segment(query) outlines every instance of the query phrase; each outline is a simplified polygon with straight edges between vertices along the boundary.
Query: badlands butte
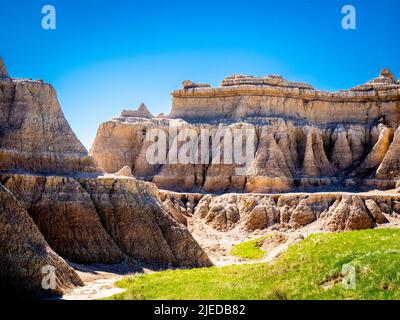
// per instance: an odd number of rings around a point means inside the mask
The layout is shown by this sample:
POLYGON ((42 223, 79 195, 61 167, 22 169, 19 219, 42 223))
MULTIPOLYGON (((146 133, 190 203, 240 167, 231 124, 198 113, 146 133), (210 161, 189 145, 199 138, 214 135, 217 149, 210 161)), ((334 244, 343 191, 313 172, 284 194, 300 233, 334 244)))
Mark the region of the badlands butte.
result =
POLYGON ((183 89, 172 92, 172 112, 168 115, 152 116, 144 104, 137 110, 124 110, 119 117, 100 125, 93 145, 89 153, 76 137, 63 114, 52 86, 41 81, 11 78, 0 58, 0 277, 2 295, 23 297, 62 295, 84 284, 80 274, 73 268, 80 264, 113 265, 129 261, 165 268, 171 267, 188 268, 218 265, 232 242, 250 238, 273 230, 281 233, 288 244, 312 232, 355 230, 396 225, 400 214, 400 195, 396 190, 400 176, 400 84, 388 69, 383 69, 377 78, 349 90, 331 93, 316 90, 308 84, 288 81, 276 74, 261 78, 237 75, 224 79, 219 89, 187 81, 183 81, 183 89), (212 131, 221 128, 252 128, 255 132, 253 160, 242 175, 237 175, 234 164, 150 164, 145 157, 150 143, 145 137, 150 129, 161 129, 168 135, 170 126, 176 126, 178 131, 189 128, 197 132, 205 128, 212 131), (56 286, 48 291, 42 287, 42 268, 49 265, 56 268, 56 286))

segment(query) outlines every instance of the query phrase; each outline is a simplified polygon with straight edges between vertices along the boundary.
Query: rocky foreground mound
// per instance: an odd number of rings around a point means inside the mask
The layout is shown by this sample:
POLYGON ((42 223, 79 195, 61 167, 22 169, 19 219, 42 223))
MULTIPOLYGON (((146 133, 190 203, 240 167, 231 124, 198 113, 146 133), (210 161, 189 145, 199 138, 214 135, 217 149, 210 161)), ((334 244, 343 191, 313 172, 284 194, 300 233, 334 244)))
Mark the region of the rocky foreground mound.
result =
POLYGON ((13 296, 26 297, 34 295, 38 296, 52 294, 61 294, 65 291, 83 283, 73 269, 57 254, 52 250, 28 213, 20 204, 14 196, 6 189, 0 185, 0 269, 1 291, 0 296, 4 298, 8 298, 13 296), (44 276, 41 269, 49 265, 56 269, 56 286, 49 291, 42 288, 42 280, 44 276))
MULTIPOLYGON (((149 113, 142 105, 140 110, 130 112, 124 111, 120 117, 101 125, 90 153, 105 171, 111 173, 116 172, 125 166, 129 166, 134 176, 156 183, 160 188, 181 191, 199 191, 217 193, 229 191, 261 192, 265 193, 274 192, 327 190, 361 190, 371 188, 392 189, 400 177, 398 152, 400 147, 400 85, 388 69, 384 69, 378 77, 365 84, 346 91, 333 93, 318 91, 306 84, 288 81, 279 76, 260 78, 248 76, 235 76, 224 79, 220 88, 212 88, 207 85, 184 81, 184 89, 172 92, 173 102, 172 110, 169 116, 149 118, 149 113), (146 138, 147 133, 155 128, 163 130, 169 140, 180 146, 184 143, 178 138, 181 131, 190 129, 201 137, 201 130, 234 129, 254 129, 254 158, 246 169, 245 174, 238 175, 235 170, 239 165, 195 162, 173 164, 167 163, 151 164, 146 161, 146 152, 151 144, 146 138), (170 131, 171 126, 177 128, 175 133, 170 131)), ((207 141, 209 152, 214 148, 211 141, 207 141)), ((167 153, 171 150, 173 143, 167 145, 167 153)), ((220 143, 220 149, 224 148, 223 138, 220 143)), ((197 146, 201 150, 201 140, 197 146)))
POLYGON ((111 177, 100 176, 104 172, 75 136, 63 115, 52 87, 40 81, 10 79, 2 60, 0 60, 0 242, 0 267, 1 291, 7 297, 14 295, 22 296, 60 294, 83 282, 65 261, 88 264, 97 263, 117 263, 127 258, 132 258, 136 261, 166 266, 189 267, 201 267, 213 265, 207 256, 186 228, 174 220, 164 208, 158 198, 158 191, 155 185, 139 181, 131 177, 126 177, 126 171, 111 177), (43 276, 42 268, 49 265, 56 269, 57 286, 51 290, 45 290, 42 285, 43 276))

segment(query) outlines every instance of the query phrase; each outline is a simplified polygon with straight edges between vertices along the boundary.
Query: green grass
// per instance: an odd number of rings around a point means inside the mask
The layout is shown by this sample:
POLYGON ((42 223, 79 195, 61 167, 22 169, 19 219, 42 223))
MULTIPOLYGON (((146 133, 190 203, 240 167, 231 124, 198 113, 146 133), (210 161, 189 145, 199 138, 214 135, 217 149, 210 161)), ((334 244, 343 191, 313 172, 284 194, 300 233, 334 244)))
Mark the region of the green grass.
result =
POLYGON ((230 254, 233 256, 235 256, 250 260, 259 260, 265 257, 266 253, 266 252, 261 249, 260 246, 262 243, 268 236, 266 236, 261 238, 238 244, 232 247, 230 254))
POLYGON ((128 290, 109 299, 400 299, 400 230, 392 229, 377 229, 336 234, 323 234, 313 235, 289 248, 278 260, 271 264, 254 264, 231 266, 220 268, 215 267, 202 269, 167 271, 127 278, 118 282, 118 286, 128 290), (356 290, 343 289, 341 281, 341 271, 344 264, 350 264, 356 268, 356 290))

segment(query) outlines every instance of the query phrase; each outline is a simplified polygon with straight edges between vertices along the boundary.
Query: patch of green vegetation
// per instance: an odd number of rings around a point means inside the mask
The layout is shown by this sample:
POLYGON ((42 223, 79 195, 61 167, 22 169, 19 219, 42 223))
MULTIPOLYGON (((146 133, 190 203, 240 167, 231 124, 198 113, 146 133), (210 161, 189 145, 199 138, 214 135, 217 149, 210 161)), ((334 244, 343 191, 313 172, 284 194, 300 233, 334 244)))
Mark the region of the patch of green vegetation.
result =
POLYGON ((279 259, 270 264, 262 263, 256 264, 231 266, 220 268, 215 267, 200 269, 167 271, 123 279, 116 285, 127 290, 108 299, 249 299, 387 299, 400 299, 400 230, 392 229, 378 229, 334 234, 321 234, 313 235, 289 248, 279 259), (342 269, 345 264, 354 266, 356 273, 356 289, 345 289, 342 284, 342 269))
POLYGON ((238 244, 232 247, 230 254, 233 256, 235 256, 250 260, 259 260, 265 257, 266 253, 266 252, 261 249, 262 242, 267 238, 270 236, 264 236, 264 237, 238 244))

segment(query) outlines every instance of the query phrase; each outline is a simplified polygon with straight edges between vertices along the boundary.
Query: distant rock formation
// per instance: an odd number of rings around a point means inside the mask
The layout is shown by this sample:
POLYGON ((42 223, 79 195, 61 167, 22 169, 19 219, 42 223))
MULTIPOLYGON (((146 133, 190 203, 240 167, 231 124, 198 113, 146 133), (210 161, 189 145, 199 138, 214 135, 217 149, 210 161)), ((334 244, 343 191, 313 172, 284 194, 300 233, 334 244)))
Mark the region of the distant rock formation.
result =
POLYGON ((182 82, 182 86, 184 89, 185 90, 197 88, 209 88, 210 86, 209 84, 195 83, 189 80, 186 80, 182 82))
POLYGON ((106 172, 115 172, 124 166, 129 166, 136 177, 154 182, 162 189, 194 192, 199 191, 217 193, 231 191, 268 193, 273 192, 331 190, 364 190, 369 188, 390 189, 395 187, 400 168, 398 157, 400 114, 400 87, 389 70, 384 69, 379 77, 356 89, 332 93, 314 90, 310 85, 289 81, 274 75, 262 78, 237 75, 223 79, 221 88, 194 87, 189 90, 172 91, 173 103, 171 114, 161 119, 136 120, 128 121, 117 119, 101 124, 90 153, 106 172), (241 128, 253 129, 255 134, 255 149, 253 161, 242 176, 235 175, 236 165, 178 164, 168 164, 151 165, 146 160, 146 151, 150 144, 145 139, 147 131, 156 128, 163 130, 170 141, 178 138, 169 136, 169 126, 177 127, 178 133, 185 129, 190 129, 199 135, 202 129, 214 130, 224 128, 231 130, 241 128))
POLYGON ((77 138, 66 120, 58 102, 56 93, 52 86, 41 81, 23 80, 12 79, 12 81, 0 81, 0 172, 27 172, 61 174, 99 174, 103 170, 98 166, 93 158, 89 156, 87 150, 77 138))
POLYGON ((149 119, 154 117, 149 111, 144 103, 141 103, 141 104, 137 110, 123 110, 121 113, 121 117, 128 117, 141 118, 145 118, 149 119))
POLYGON ((308 84, 287 81, 280 76, 270 76, 263 78, 258 78, 250 76, 232 76, 223 80, 220 88, 195 88, 191 90, 176 90, 172 92, 173 102, 169 118, 180 118, 187 121, 206 122, 234 122, 243 121, 261 123, 269 118, 279 117, 301 123, 306 123, 311 125, 348 124, 352 123, 363 124, 370 124, 380 117, 384 117, 389 124, 394 126, 399 123, 399 112, 397 108, 400 86, 389 74, 389 70, 384 70, 378 78, 364 85, 348 90, 334 93, 316 90, 308 84))
POLYGON ((356 87, 351 89, 351 90, 356 91, 367 91, 374 90, 376 91, 392 89, 399 89, 399 83, 396 81, 394 76, 390 70, 386 68, 385 68, 381 70, 379 77, 376 78, 369 81, 365 84, 356 87))
POLYGON ((8 79, 9 77, 9 75, 6 67, 2 58, 1 56, 0 59, 0 80, 3 79, 8 79))

